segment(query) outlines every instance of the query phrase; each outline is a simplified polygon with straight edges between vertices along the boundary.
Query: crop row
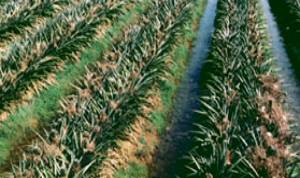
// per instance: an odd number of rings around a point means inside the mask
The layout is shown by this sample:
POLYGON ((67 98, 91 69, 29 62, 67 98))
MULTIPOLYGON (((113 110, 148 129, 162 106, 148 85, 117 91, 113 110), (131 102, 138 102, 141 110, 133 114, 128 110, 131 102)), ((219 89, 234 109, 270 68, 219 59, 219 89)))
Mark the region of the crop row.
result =
POLYGON ((208 62, 205 66, 205 76, 202 80, 205 84, 202 89, 204 96, 201 100, 202 104, 194 132, 195 142, 196 145, 190 157, 192 161, 188 166, 191 171, 191 176, 199 177, 293 177, 298 176, 293 174, 295 164, 293 162, 295 158, 287 146, 291 143, 291 134, 289 130, 287 115, 283 109, 283 102, 284 98, 280 88, 280 84, 274 73, 272 63, 272 58, 266 33, 265 24, 258 1, 240 0, 228 0, 224 1, 219 1, 218 6, 216 24, 216 30, 213 37, 212 46, 208 62))
POLYGON ((121 13, 120 9, 123 1, 116 3, 97 1, 85 1, 80 4, 60 14, 56 17, 47 21, 45 26, 36 33, 20 41, 12 44, 8 52, 1 57, 0 93, 0 110, 4 110, 12 102, 22 98, 29 89, 34 93, 38 93, 42 89, 49 84, 53 83, 53 80, 47 80, 50 74, 55 74, 57 70, 62 69, 65 63, 67 63, 77 59, 76 53, 89 45, 93 39, 92 37, 95 35, 97 27, 101 24, 107 23, 114 19, 121 13))
POLYGON ((26 0, 21 2, 17 1, 12 1, 2 5, 0 9, 0 43, 7 39, 12 37, 17 34, 20 34, 24 32, 24 28, 33 25, 33 23, 41 17, 51 17, 54 13, 65 5, 71 2, 64 0, 65 1, 53 0, 44 0, 32 1, 26 0))
POLYGON ((168 71, 165 59, 169 52, 174 46, 183 26, 189 20, 191 3, 190 1, 182 1, 166 0, 164 1, 152 1, 151 7, 142 16, 139 23, 131 27, 123 34, 123 38, 117 40, 113 46, 112 51, 106 53, 103 57, 102 61, 87 69, 85 76, 79 80, 76 86, 77 92, 67 98, 62 104, 63 108, 60 113, 51 123, 44 133, 38 134, 40 139, 34 141, 24 153, 23 159, 18 164, 13 166, 14 175, 18 177, 31 177, 34 175, 39 177, 80 176, 84 176, 92 169, 94 165, 99 165, 105 156, 107 149, 115 146, 115 140, 124 136, 124 129, 130 127, 131 124, 138 116, 143 115, 143 107, 147 102, 149 91, 162 77, 168 71))

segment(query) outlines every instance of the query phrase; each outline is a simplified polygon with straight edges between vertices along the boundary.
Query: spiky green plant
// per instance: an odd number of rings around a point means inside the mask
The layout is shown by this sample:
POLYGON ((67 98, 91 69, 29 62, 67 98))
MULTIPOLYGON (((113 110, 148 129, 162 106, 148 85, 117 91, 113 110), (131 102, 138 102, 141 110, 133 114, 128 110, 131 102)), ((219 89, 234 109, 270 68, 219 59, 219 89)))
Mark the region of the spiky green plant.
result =
POLYGON ((104 56, 103 61, 89 68, 84 78, 80 79, 77 86, 79 91, 63 102, 64 108, 58 118, 53 121, 45 133, 39 134, 40 140, 35 141, 24 154, 24 158, 19 163, 19 165, 14 165, 14 176, 25 176, 29 177, 35 175, 40 177, 51 176, 84 177, 92 169, 93 165, 101 164, 108 148, 112 148, 116 146, 115 140, 124 136, 124 132, 139 115, 143 115, 142 106, 146 104, 149 91, 164 75, 167 70, 165 59, 169 52, 175 44, 177 35, 181 35, 183 25, 189 20, 191 12, 190 13, 191 2, 173 0, 157 1, 152 2, 152 7, 142 16, 139 24, 131 27, 123 36, 122 40, 117 40, 112 51, 108 53, 104 56))
POLYGON ((191 165, 187 167, 191 170, 191 177, 283 177, 288 177, 288 169, 290 166, 287 161, 291 158, 286 152, 289 138, 284 113, 280 104, 282 98, 282 94, 278 88, 274 89, 278 84, 272 71, 271 58, 263 20, 260 16, 260 7, 257 1, 242 0, 228 0, 224 1, 219 1, 216 24, 216 30, 214 34, 210 56, 205 68, 205 76, 208 78, 201 80, 206 83, 203 89, 204 95, 199 116, 194 133, 195 141, 197 145, 191 153, 191 165))
POLYGON ((59 69, 63 67, 63 64, 77 59, 76 53, 89 45, 95 34, 98 26, 114 19, 121 13, 120 9, 123 1, 114 4, 109 1, 100 0, 91 1, 87 0, 73 8, 59 15, 55 18, 49 20, 46 24, 46 26, 39 30, 36 34, 16 43, 12 44, 10 49, 7 54, 2 57, 1 64, 0 89, 0 97, 1 99, 0 110, 3 110, 11 101, 20 99, 27 89, 32 88, 38 93, 43 88, 45 84, 39 86, 35 86, 37 81, 44 81, 44 83, 49 84, 47 77, 49 74, 54 73, 59 69))
POLYGON ((287 0, 288 4, 289 3, 292 10, 292 14, 293 13, 298 17, 296 18, 300 19, 300 1, 298 0, 287 0))
POLYGON ((42 0, 32 1, 27 0, 23 1, 11 1, 4 5, 0 9, 0 43, 9 38, 13 35, 23 33, 25 27, 29 27, 40 17, 50 17, 53 13, 59 9, 61 9, 63 5, 71 3, 67 0, 42 0))

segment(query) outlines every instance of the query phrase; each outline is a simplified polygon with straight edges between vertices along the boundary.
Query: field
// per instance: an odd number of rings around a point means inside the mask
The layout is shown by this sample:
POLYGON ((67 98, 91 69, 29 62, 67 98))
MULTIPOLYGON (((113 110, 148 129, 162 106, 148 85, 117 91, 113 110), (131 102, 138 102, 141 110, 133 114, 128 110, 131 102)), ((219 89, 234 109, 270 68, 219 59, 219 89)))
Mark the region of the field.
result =
POLYGON ((228 178, 296 178, 300 176, 300 156, 297 149, 299 129, 297 125, 300 120, 300 98, 300 81, 299 36, 300 2, 288 0, 270 1, 270 12, 274 14, 274 19, 268 17, 262 2, 268 4, 267 0, 48 0, 0 0, 0 177, 33 177, 44 178, 57 177, 145 178, 149 177, 168 178, 181 177, 228 178), (269 23, 270 19, 278 24, 279 35, 271 32, 269 23), (277 62, 286 56, 289 72, 284 73, 282 62, 277 62), (280 43, 285 55, 279 55, 275 43, 280 43), (289 86, 287 79, 293 79, 299 85, 289 86))

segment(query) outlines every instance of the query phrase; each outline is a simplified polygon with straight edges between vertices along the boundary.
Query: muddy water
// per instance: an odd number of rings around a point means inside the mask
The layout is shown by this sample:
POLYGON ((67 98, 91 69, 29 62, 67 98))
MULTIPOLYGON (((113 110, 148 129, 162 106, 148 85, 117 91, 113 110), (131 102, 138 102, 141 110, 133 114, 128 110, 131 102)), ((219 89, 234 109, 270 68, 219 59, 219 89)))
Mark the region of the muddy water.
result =
POLYGON ((283 88, 287 95, 287 106, 290 113, 295 122, 294 121, 293 129, 300 135, 300 131, 299 127, 295 124, 300 123, 300 81, 298 80, 293 67, 290 61, 282 38, 280 34, 278 26, 272 13, 269 5, 268 0, 261 0, 261 2, 265 15, 267 22, 269 35, 271 38, 272 50, 274 56, 276 60, 276 64, 278 68, 278 73, 282 81, 283 88))
POLYGON ((208 3, 202 18, 201 19, 199 26, 198 36, 192 52, 192 57, 188 65, 186 73, 183 80, 180 85, 179 90, 175 99, 175 104, 174 109, 171 115, 171 125, 166 137, 162 142, 160 148, 164 148, 158 154, 158 163, 159 167, 156 173, 155 177, 164 178, 174 178, 177 176, 183 175, 186 169, 184 166, 186 160, 182 157, 187 154, 191 148, 191 139, 190 132, 194 122, 193 118, 195 110, 199 110, 200 105, 199 101, 200 95, 200 88, 199 83, 202 66, 208 54, 212 36, 214 29, 214 23, 216 12, 216 8, 217 0, 208 0, 208 3))

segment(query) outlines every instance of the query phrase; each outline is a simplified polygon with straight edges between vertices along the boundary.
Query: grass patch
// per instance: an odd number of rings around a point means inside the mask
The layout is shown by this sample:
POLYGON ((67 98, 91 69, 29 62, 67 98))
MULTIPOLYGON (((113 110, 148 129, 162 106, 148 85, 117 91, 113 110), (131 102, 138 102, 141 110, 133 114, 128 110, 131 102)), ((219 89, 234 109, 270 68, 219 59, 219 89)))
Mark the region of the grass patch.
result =
POLYGON ((115 177, 116 178, 147 178, 148 176, 148 171, 147 166, 140 164, 132 162, 130 162, 128 168, 126 169, 122 169, 116 172, 115 177))

